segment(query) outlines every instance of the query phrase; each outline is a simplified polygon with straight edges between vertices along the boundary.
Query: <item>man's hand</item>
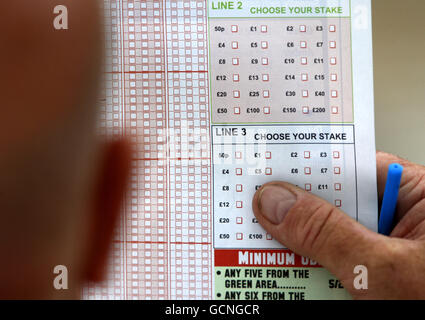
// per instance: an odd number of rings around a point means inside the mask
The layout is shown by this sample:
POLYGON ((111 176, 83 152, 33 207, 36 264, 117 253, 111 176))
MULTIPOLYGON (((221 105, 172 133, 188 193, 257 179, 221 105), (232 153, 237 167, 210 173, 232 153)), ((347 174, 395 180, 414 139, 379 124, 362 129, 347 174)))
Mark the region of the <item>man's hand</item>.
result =
POLYGON ((257 192, 253 200, 253 210, 260 224, 278 241, 298 254, 314 259, 341 280, 344 286, 355 299, 425 299, 425 167, 414 164, 389 154, 377 152, 378 190, 380 199, 382 199, 385 187, 387 171, 390 164, 398 161, 405 168, 402 180, 396 215, 397 225, 389 237, 382 236, 369 230, 329 203, 288 183, 280 182, 271 183, 264 186, 257 192), (354 267, 361 264, 368 268, 368 290, 358 290, 354 288, 354 267))

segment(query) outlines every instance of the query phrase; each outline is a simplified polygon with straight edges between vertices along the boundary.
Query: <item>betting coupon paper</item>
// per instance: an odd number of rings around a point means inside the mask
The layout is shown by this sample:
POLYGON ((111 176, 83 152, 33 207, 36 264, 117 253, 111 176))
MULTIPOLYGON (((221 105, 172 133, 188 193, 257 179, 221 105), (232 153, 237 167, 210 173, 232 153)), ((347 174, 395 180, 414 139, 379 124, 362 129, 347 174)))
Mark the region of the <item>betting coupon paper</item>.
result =
POLYGON ((251 0, 231 1, 179 0, 104 0, 101 9, 105 17, 106 61, 99 129, 105 137, 127 136, 133 144, 131 177, 121 220, 114 237, 106 281, 100 285, 89 285, 82 291, 86 299, 262 299, 270 300, 343 299, 350 297, 338 280, 316 262, 295 254, 273 239, 258 223, 253 214, 251 204, 254 193, 266 182, 287 181, 330 202, 351 217, 373 230, 377 229, 376 166, 374 133, 371 19, 371 0, 251 0))

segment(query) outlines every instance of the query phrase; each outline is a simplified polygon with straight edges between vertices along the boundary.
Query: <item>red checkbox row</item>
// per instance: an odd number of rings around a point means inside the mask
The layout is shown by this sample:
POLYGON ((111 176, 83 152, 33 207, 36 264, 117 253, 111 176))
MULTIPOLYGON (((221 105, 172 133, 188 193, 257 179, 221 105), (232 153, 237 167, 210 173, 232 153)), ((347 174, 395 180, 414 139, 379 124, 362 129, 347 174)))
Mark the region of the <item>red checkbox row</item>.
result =
MULTIPOLYGON (((335 206, 338 207, 342 207, 342 200, 337 199, 336 201, 335 199, 335 206)), ((243 202, 241 201, 237 201, 236 204, 236 208, 241 209, 243 208, 243 202)), ((236 223, 239 224, 243 224, 243 218, 241 217, 237 217, 236 219, 236 223)), ((306 191, 311 191, 311 185, 307 184, 306 187, 306 191), (307 185, 309 189, 310 187, 310 190, 307 190, 307 185)))
MULTIPOLYGON (((236 151, 235 154, 235 158, 238 159, 242 159, 243 157, 243 156, 242 152, 238 151, 236 151)), ((268 159, 272 159, 272 153, 268 151, 266 152, 265 153, 265 158, 268 159)))
MULTIPOLYGON (((332 106, 331 109, 331 114, 335 115, 338 114, 339 114, 339 107, 335 106, 332 106)), ((310 114, 311 110, 310 112, 310 107, 306 106, 305 106, 303 107, 302 108, 302 113, 305 114, 310 114)))
MULTIPOLYGON (((336 159, 340 159, 340 157, 341 155, 339 151, 334 151, 333 154, 333 158, 336 159)), ((304 151, 304 158, 307 159, 311 159, 311 152, 309 151, 304 151)))
MULTIPOLYGON (((301 57, 300 61, 301 65, 307 65, 309 64, 309 60, 308 57, 301 57)), ((331 57, 329 60, 330 65, 337 65, 337 58, 335 57, 331 57)))
MULTIPOLYGON (((302 49, 306 49, 308 48, 308 44, 307 41, 301 41, 300 44, 300 48, 302 49)), ((329 48, 332 49, 336 49, 337 45, 336 41, 330 41, 329 44, 329 48)))
MULTIPOLYGON (((305 82, 309 81, 309 75, 306 73, 302 73, 301 76, 301 81, 305 82)), ((270 80, 270 75, 268 74, 262 74, 261 79, 264 82, 269 82, 270 80)), ((240 82, 240 74, 235 73, 234 75, 233 73, 233 82, 240 82)), ((338 75, 336 74, 330 74, 330 79, 332 82, 336 82, 338 79, 338 75)))
MULTIPOLYGON (((261 49, 268 49, 269 44, 268 43, 267 41, 261 41, 260 45, 261 49)), ((237 41, 232 41, 231 45, 232 49, 239 49, 239 42, 237 41)))
MULTIPOLYGON (((239 26, 237 25, 232 25, 231 28, 231 32, 234 33, 238 33, 239 31, 239 26)), ((266 25, 261 25, 260 28, 260 32, 263 33, 267 33, 268 31, 268 26, 266 25)), ((308 29, 306 25, 300 25, 299 27, 299 31, 303 33, 307 32, 308 29)), ((329 32, 334 33, 337 31, 336 25, 329 25, 329 32)))
MULTIPOLYGON (((237 25, 232 25, 231 28, 231 32, 234 33, 238 33, 239 31, 239 26, 237 25)), ((263 33, 267 33, 268 31, 268 26, 266 25, 261 25, 260 28, 260 32, 263 33)))
MULTIPOLYGON (((337 90, 331 90, 330 94, 331 98, 338 98, 339 95, 337 90)), ((301 96, 304 98, 308 98, 309 96, 309 91, 307 90, 302 90, 301 92, 301 96)))
MULTIPOLYGON (((263 107, 263 113, 267 115, 271 114, 271 108, 267 106, 265 107, 263 107)), ((241 108, 239 107, 234 107, 234 114, 236 115, 240 115, 241 113, 241 108)))
MULTIPOLYGON (((244 236, 243 238, 243 233, 236 233, 236 240, 243 240, 244 236)), ((267 233, 266 236, 266 240, 271 240, 273 239, 271 235, 267 233)))
MULTIPOLYGON (((239 90, 234 90, 233 93, 233 98, 237 98, 237 99, 241 98, 241 94, 239 90)), ((262 94, 263 98, 270 98, 270 91, 268 90, 263 90, 262 94)))
MULTIPOLYGON (((241 65, 240 64, 240 58, 236 57, 232 58, 232 65, 237 66, 241 65)), ((260 61, 262 65, 269 65, 269 59, 266 57, 261 58, 261 61, 260 61)))
MULTIPOLYGON (((305 82, 309 81, 309 75, 306 73, 302 73, 301 76, 301 81, 305 82)), ((335 82, 338 80, 338 75, 336 74, 330 74, 330 81, 335 82)))
MULTIPOLYGON (((342 191, 342 184, 340 183, 335 183, 334 186, 334 190, 337 191, 342 191)), ((309 191, 308 192, 312 191, 312 184, 308 183, 304 185, 304 186, 305 191, 309 191)))
MULTIPOLYGON (((333 151, 333 153, 332 154, 334 159, 340 159, 341 155, 342 154, 338 151, 333 151)), ((238 159, 242 159, 243 155, 242 152, 238 151, 236 151, 235 154, 235 158, 238 159)), ((307 159, 311 159, 311 152, 309 151, 304 151, 304 158, 307 159)), ((265 153, 265 158, 268 159, 272 159, 272 152, 268 151, 266 152, 265 153)))
MULTIPOLYGON (((312 171, 311 167, 305 167, 304 170, 304 174, 309 175, 313 174, 312 173, 312 171)), ((241 168, 236 168, 235 172, 237 176, 242 176, 243 174, 243 169, 241 168)), ((339 167, 335 167, 334 170, 334 174, 339 175, 341 174, 341 168, 339 167)), ((272 168, 266 168, 265 170, 265 174, 268 175, 272 175, 272 168)))
MULTIPOLYGON (((263 82, 267 82, 271 79, 270 78, 269 74, 262 74, 262 77, 261 78, 263 82)), ((233 82, 239 82, 240 80, 240 74, 233 74, 233 82)))
MULTIPOLYGON (((242 168, 236 168, 236 175, 238 176, 242 176, 243 171, 242 168)), ((272 168, 265 168, 265 175, 272 175, 272 168)))

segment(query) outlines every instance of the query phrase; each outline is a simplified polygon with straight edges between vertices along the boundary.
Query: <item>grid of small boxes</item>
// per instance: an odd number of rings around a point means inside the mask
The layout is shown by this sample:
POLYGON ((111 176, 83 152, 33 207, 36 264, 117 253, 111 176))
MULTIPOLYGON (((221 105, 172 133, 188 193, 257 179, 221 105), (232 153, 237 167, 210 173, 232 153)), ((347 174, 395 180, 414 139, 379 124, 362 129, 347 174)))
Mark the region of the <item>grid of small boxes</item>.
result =
POLYGON ((83 290, 84 297, 91 299, 206 299, 212 297, 212 261, 209 139, 207 54, 206 49, 206 1, 124 0, 105 0, 102 7, 105 18, 106 45, 108 49, 105 74, 105 97, 100 122, 100 133, 111 136, 127 135, 133 144, 133 155, 130 184, 127 194, 127 203, 121 224, 117 230, 109 266, 108 281, 97 286, 90 285, 83 290))
POLYGON ((169 298, 174 299, 208 299, 212 297, 212 224, 211 191, 210 128, 208 102, 209 98, 208 81, 206 11, 207 2, 203 0, 182 1, 176 0, 166 0, 165 7, 167 74, 167 100, 169 140, 169 199, 170 287, 169 298))
MULTIPOLYGON (((121 25, 118 18, 119 11, 116 6, 111 5, 110 1, 99 2, 101 14, 105 15, 104 25, 106 54, 105 59, 105 71, 103 76, 104 84, 101 97, 98 126, 100 134, 107 139, 113 139, 113 136, 122 136, 123 120, 123 115, 121 107, 121 92, 120 85, 122 80, 120 71, 121 61, 121 40, 120 35, 121 25)), ((114 232, 112 249, 108 262, 108 270, 105 281, 99 285, 89 285, 84 288, 82 294, 85 299, 122 299, 124 296, 124 258, 125 246, 123 241, 124 237, 124 222, 122 219, 114 232)))
POLYGON ((352 196, 356 191, 355 180, 354 145, 350 143, 346 145, 330 144, 290 144, 281 143, 252 146, 243 143, 223 144, 216 142, 214 146, 214 194, 215 248, 280 248, 279 244, 273 240, 272 236, 264 231, 255 220, 251 210, 252 198, 255 192, 262 184, 273 181, 287 181, 319 196, 340 208, 342 207, 352 218, 356 218, 356 201, 352 196))
POLYGON ((285 19, 257 19, 248 21, 243 19, 210 19, 212 81, 211 85, 213 106, 213 119, 215 123, 234 122, 302 122, 317 122, 352 121, 352 115, 350 110, 352 107, 350 53, 342 43, 350 40, 350 35, 346 33, 349 27, 349 20, 330 19, 325 22, 313 19, 309 21, 285 19))

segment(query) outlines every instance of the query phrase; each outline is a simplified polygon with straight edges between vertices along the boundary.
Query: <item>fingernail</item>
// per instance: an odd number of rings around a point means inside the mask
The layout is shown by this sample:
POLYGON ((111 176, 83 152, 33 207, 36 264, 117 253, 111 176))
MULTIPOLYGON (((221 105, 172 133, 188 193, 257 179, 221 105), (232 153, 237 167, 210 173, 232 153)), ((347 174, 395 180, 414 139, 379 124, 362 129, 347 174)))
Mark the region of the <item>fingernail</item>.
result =
POLYGON ((258 202, 259 208, 264 217, 268 219, 272 223, 277 225, 281 223, 284 219, 287 214, 293 206, 297 200, 296 195, 291 192, 283 187, 275 185, 267 186, 260 191, 258 202))

